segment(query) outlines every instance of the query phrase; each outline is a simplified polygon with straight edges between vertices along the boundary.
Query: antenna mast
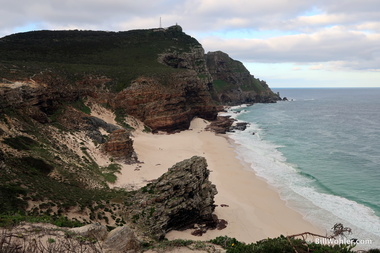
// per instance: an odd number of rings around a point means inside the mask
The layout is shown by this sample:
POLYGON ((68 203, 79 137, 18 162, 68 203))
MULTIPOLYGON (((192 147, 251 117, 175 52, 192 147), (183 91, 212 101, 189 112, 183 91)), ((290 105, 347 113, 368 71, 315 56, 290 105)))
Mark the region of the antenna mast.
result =
POLYGON ((162 28, 162 25, 161 18, 160 16, 159 28, 162 28))

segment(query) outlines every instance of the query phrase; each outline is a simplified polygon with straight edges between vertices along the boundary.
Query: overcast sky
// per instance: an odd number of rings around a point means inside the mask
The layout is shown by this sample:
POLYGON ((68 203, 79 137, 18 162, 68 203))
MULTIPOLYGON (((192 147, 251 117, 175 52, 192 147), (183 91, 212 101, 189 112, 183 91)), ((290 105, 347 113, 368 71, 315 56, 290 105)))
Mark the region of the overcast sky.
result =
POLYGON ((328 86, 359 87, 380 87, 380 0, 207 0, 55 0, 0 0, 0 37, 14 33, 33 30, 50 29, 58 30, 63 29, 98 30, 118 31, 159 27, 160 16, 163 28, 179 23, 186 33, 196 38, 203 46, 206 52, 220 50, 227 53, 233 58, 243 62, 253 75, 268 82, 271 87, 324 87, 328 86))

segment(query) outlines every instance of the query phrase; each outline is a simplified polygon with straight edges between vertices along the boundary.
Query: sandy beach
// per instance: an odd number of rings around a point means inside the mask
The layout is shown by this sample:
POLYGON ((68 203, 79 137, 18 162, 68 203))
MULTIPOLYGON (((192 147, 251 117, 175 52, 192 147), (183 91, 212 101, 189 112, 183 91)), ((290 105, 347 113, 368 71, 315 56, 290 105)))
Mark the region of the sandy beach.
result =
POLYGON ((172 231, 167 234, 168 239, 182 239, 205 240, 212 239, 218 236, 226 235, 248 243, 267 238, 282 235, 289 235, 304 232, 310 232, 322 234, 327 234, 324 230, 304 220, 301 214, 287 207, 285 201, 281 200, 278 193, 263 180, 257 177, 249 167, 236 158, 236 154, 234 150, 232 141, 225 136, 217 135, 204 129, 208 123, 202 119, 197 118, 193 120, 189 130, 174 134, 150 134, 138 130, 133 133, 134 145, 140 164, 124 165, 117 181, 113 186, 117 187, 138 188, 157 178, 178 162, 196 155, 207 158, 208 167, 211 171, 210 180, 216 185, 218 192, 215 199, 216 208, 215 212, 219 219, 225 219, 228 223, 227 228, 220 230, 210 230, 201 237, 191 235, 190 231, 172 231))

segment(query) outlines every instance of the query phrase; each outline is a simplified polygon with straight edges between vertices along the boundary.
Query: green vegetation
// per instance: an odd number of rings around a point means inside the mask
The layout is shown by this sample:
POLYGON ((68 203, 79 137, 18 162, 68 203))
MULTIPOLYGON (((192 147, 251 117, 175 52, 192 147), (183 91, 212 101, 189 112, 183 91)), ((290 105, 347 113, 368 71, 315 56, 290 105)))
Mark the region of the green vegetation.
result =
POLYGON ((86 114, 91 114, 91 109, 84 103, 83 99, 79 99, 72 104, 74 108, 75 108, 80 111, 86 114))
POLYGON ((130 125, 126 123, 125 119, 127 116, 127 115, 123 109, 119 108, 114 111, 115 115, 115 121, 120 125, 126 129, 128 129, 133 130, 134 128, 130 126, 130 125))
POLYGON ((37 219, 45 219, 49 216, 56 223, 63 222, 61 218, 69 209, 75 207, 83 210, 88 207, 94 222, 100 218, 107 222, 108 218, 103 213, 106 207, 105 203, 109 202, 113 199, 123 199, 129 194, 122 190, 108 189, 107 182, 115 182, 116 178, 115 174, 120 171, 120 165, 112 164, 106 167, 99 167, 88 153, 85 146, 80 147, 85 155, 81 158, 72 150, 62 143, 56 142, 47 128, 33 121, 24 119, 22 113, 12 115, 17 120, 19 129, 23 132, 28 132, 29 137, 23 135, 3 138, 1 145, 6 145, 18 151, 14 152, 9 151, 5 153, 0 150, 0 213, 1 217, 0 225, 11 221, 37 219), (31 210, 26 211, 28 201, 34 201, 35 205, 31 210), (53 172, 58 176, 52 177, 53 172))
POLYGON ((26 136, 18 136, 14 137, 5 138, 3 141, 3 143, 4 143, 15 149, 20 150, 29 150, 38 145, 38 142, 37 142, 30 138, 26 136))
POLYGON ((153 249, 162 250, 160 251, 164 250, 166 251, 174 248, 181 247, 187 247, 195 243, 195 241, 191 240, 185 240, 181 239, 169 240, 165 239, 163 240, 158 242, 154 241, 148 242, 143 242, 142 245, 142 249, 145 250, 153 249))
POLYGON ((223 80, 218 79, 213 81, 213 85, 215 89, 217 92, 221 92, 225 91, 234 87, 234 86, 223 80))
POLYGON ((10 215, 0 214, 0 227, 9 227, 17 225, 21 223, 22 222, 26 222, 37 223, 37 222, 54 224, 55 225, 59 227, 79 227, 84 225, 84 224, 74 220, 74 221, 67 219, 67 217, 61 216, 47 216, 49 215, 34 216, 26 215, 18 213, 14 213, 16 214, 10 215))
POLYGON ((21 159, 20 157, 20 162, 26 166, 23 167, 29 170, 36 174, 41 173, 46 175, 50 173, 54 168, 53 166, 45 162, 44 160, 35 158, 33 157, 22 157, 21 159))
POLYGON ((137 30, 122 32, 78 31, 38 31, 15 34, 0 39, 0 65, 4 65, 0 70, 1 77, 11 79, 28 78, 32 76, 36 79, 42 78, 35 74, 41 71, 50 70, 74 84, 86 75, 91 74, 98 77, 105 76, 112 79, 108 84, 113 91, 119 91, 130 85, 131 81, 142 75, 166 79, 165 75, 180 70, 161 64, 157 61, 158 55, 170 49, 179 52, 188 52, 191 46, 200 45, 195 39, 178 29, 169 29, 163 30, 137 30))
POLYGON ((354 245, 325 245, 314 243, 315 242, 310 243, 300 239, 296 239, 282 236, 275 238, 262 240, 255 243, 246 244, 238 241, 234 238, 232 238, 225 236, 220 236, 210 241, 210 242, 221 246, 228 251, 226 253, 254 253, 277 252, 287 253, 302 252, 331 253, 346 253, 353 252, 354 245))
POLYGON ((115 183, 117 179, 116 173, 120 173, 121 167, 119 164, 110 164, 109 166, 101 168, 103 177, 104 177, 105 181, 111 183, 115 183))

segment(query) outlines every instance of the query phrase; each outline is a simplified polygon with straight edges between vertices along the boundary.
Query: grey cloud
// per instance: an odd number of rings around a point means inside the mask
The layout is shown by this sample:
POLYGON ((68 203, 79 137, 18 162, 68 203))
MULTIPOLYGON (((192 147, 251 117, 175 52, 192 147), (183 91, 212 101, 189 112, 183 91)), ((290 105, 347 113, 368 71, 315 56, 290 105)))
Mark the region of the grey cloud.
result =
POLYGON ((378 64, 380 57, 380 48, 379 43, 380 35, 367 34, 356 32, 351 32, 336 28, 312 34, 304 34, 298 35, 282 36, 265 40, 251 39, 241 40, 237 39, 223 40, 215 38, 204 39, 202 42, 207 49, 212 51, 217 48, 229 52, 231 56, 242 61, 271 63, 286 62, 300 63, 315 62, 331 62, 335 61, 358 62, 358 64, 347 64, 344 66, 359 67, 361 62, 368 68, 378 68, 378 64))
POLYGON ((197 34, 217 33, 227 33, 232 30, 265 31, 269 33, 275 30, 277 37, 260 40, 252 38, 237 38, 228 40, 221 38, 201 39, 207 50, 222 50, 227 52, 235 58, 244 61, 275 62, 326 62, 339 61, 348 63, 340 65, 358 69, 360 63, 367 68, 372 68, 378 63, 379 55, 378 39, 380 30, 380 6, 377 0, 348 0, 342 1, 320 0, 239 0, 235 1, 225 0, 160 0, 152 1, 120 0, 35 0, 26 2, 19 0, 0 0, 1 7, 0 37, 18 30, 23 27, 33 24, 39 29, 66 29, 70 28, 102 30, 124 30, 157 27, 160 15, 163 21, 163 25, 167 26, 179 23, 188 33, 197 38, 197 34), (316 10, 320 11, 313 16, 307 15, 316 10), (288 33, 295 34, 290 36, 280 36, 288 33), (359 64, 347 64, 355 61, 359 64))
POLYGON ((41 24, 41 29, 57 27, 63 27, 69 24, 76 25, 79 29, 83 25, 89 25, 93 27, 115 27, 115 23, 121 23, 129 20, 135 17, 144 17, 148 18, 161 13, 165 13, 172 6, 174 6, 174 0, 169 0, 153 1, 148 4, 144 1, 120 0, 110 0, 106 1, 102 0, 65 0, 61 1, 39 0, 35 0, 27 2, 18 0, 5 3, 1 0, 0 4, 2 7, 1 11, 2 21, 0 22, 0 35, 6 35, 1 30, 10 30, 15 27, 24 26, 35 23, 41 24))

